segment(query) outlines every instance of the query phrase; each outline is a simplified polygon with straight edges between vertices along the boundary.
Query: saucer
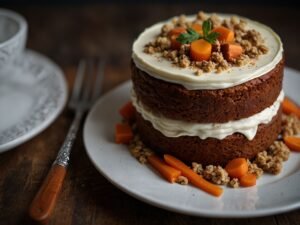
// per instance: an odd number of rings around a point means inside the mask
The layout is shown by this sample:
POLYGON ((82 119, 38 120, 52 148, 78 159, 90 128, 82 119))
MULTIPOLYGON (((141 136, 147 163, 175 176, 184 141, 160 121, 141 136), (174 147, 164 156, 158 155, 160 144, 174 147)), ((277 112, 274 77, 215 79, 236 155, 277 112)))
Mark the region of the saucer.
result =
POLYGON ((8 66, 0 69, 0 152, 11 149, 21 144, 35 136, 49 126, 58 116, 64 107, 67 97, 67 88, 63 73, 59 67, 48 58, 31 50, 25 50, 24 53, 8 66))

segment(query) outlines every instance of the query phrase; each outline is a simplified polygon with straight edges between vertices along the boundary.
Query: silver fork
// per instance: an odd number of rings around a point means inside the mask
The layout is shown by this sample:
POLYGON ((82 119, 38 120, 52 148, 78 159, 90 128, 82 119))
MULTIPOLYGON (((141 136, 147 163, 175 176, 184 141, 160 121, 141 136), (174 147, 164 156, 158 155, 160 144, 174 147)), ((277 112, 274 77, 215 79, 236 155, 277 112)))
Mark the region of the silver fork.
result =
POLYGON ((71 97, 69 102, 68 107, 75 112, 75 116, 62 146, 47 176, 31 204, 29 210, 29 214, 32 219, 43 224, 47 223, 50 216, 55 206, 56 201, 64 180, 69 162, 71 150, 77 135, 80 124, 84 114, 93 104, 99 96, 101 92, 104 69, 104 64, 103 60, 99 60, 96 72, 94 70, 94 66, 91 60, 87 61, 82 60, 79 64, 75 82, 71 97))

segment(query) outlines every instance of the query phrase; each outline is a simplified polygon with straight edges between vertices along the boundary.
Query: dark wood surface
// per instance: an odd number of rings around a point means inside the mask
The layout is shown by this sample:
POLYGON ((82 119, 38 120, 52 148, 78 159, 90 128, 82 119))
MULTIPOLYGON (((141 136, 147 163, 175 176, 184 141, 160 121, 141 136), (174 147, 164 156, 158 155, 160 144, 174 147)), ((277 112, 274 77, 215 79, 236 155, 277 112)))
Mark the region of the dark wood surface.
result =
MULTIPOLYGON (((171 5, 158 4, 118 5, 105 4, 101 5, 80 5, 70 6, 66 5, 36 6, 8 6, 24 15, 28 21, 29 25, 28 47, 44 54, 51 58, 65 70, 69 88, 72 87, 76 63, 83 57, 103 56, 106 60, 104 92, 130 78, 129 64, 131 53, 131 44, 138 33, 142 31, 144 27, 163 19, 182 13, 193 13, 200 9, 208 11, 231 12, 243 15, 260 21, 267 24, 280 34, 284 42, 287 65, 300 70, 299 26, 300 22, 299 8, 285 6, 220 4, 222 5, 199 4, 171 5)), ((212 219, 192 217, 173 213, 150 206, 131 197, 117 189, 98 173, 89 160, 83 146, 82 130, 74 147, 69 168, 58 203, 49 224, 77 225, 82 224, 161 224, 213 224, 218 225, 241 224, 256 224, 277 225, 300 224, 300 211, 298 210, 280 215, 249 219, 212 219)), ((15 224, 32 224, 27 215, 28 207, 47 173, 64 139, 72 118, 71 114, 66 109, 48 129, 26 143, 10 151, 0 154, 0 224, 6 225, 15 224)))

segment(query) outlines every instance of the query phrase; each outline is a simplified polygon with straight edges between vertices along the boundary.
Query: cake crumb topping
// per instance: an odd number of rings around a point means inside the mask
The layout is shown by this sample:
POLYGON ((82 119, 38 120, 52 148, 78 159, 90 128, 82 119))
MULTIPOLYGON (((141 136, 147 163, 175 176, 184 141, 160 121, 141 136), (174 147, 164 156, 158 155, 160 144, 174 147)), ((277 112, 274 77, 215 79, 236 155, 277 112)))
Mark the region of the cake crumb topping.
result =
POLYGON ((207 180, 211 181, 212 183, 220 185, 224 185, 228 183, 230 179, 226 170, 219 166, 208 165, 203 172, 203 177, 207 180))
POLYGON ((283 137, 296 135, 299 134, 300 134, 300 119, 295 115, 294 114, 288 115, 283 114, 282 121, 282 133, 283 137))
POLYGON ((187 185, 188 183, 188 179, 184 176, 180 176, 176 179, 176 183, 183 185, 187 185))
POLYGON ((163 25, 160 32, 157 36, 155 40, 149 43, 144 46, 144 52, 150 54, 155 54, 159 57, 167 59, 176 66, 183 68, 191 68, 196 76, 210 72, 220 73, 234 67, 239 67, 244 66, 250 63, 255 63, 256 59, 260 56, 268 53, 268 47, 265 45, 264 40, 258 31, 251 29, 247 29, 247 22, 244 20, 234 16, 229 19, 222 19, 216 14, 208 15, 201 11, 199 11, 194 21, 187 20, 185 15, 173 18, 170 22, 163 25), (208 41, 210 40, 212 48, 209 58, 195 59, 191 53, 191 45, 197 38, 195 40, 195 35, 208 41), (225 29, 232 31, 234 36, 234 43, 231 41, 227 42, 223 38, 214 39, 214 38, 222 35, 218 32, 218 28, 225 29), (203 24, 208 21, 211 24, 209 28, 203 24), (182 39, 185 34, 185 42, 180 43, 178 40, 182 39), (236 49, 240 48, 242 49, 240 54, 238 54, 236 49), (229 50, 233 54, 227 54, 229 50), (187 38, 189 34, 191 38, 187 38), (230 46, 226 48, 226 44, 230 46))
POLYGON ((248 168, 248 172, 252 174, 256 175, 257 178, 260 178, 263 174, 264 172, 262 168, 261 170, 260 166, 259 168, 257 164, 252 162, 248 159, 247 158, 248 168))
POLYGON ((282 162, 288 160, 290 152, 289 148, 281 141, 275 141, 269 148, 268 150, 260 152, 256 157, 254 161, 257 165, 257 166, 261 168, 266 172, 273 174, 278 174, 281 172, 282 168, 282 162))
POLYGON ((229 187, 236 188, 240 187, 240 184, 238 179, 236 178, 234 178, 230 180, 228 184, 229 187))
POLYGON ((141 164, 143 164, 147 163, 147 157, 153 154, 153 151, 147 147, 145 145, 141 140, 138 134, 135 134, 133 139, 131 142, 128 147, 130 152, 134 158, 135 157, 141 164))

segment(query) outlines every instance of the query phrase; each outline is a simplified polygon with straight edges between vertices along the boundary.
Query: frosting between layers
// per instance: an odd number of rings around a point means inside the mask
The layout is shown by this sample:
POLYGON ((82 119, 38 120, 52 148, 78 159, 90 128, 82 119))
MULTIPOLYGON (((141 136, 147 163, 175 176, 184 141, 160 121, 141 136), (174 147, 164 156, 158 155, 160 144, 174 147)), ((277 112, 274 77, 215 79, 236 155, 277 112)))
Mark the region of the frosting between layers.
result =
MULTIPOLYGON (((136 40, 133 45, 133 51, 132 58, 137 67, 154 77, 168 82, 180 84, 189 90, 212 89, 221 89, 235 86, 261 76, 272 70, 282 59, 283 51, 282 43, 278 35, 270 28, 260 23, 242 17, 238 17, 247 21, 247 29, 254 29, 260 32, 269 50, 267 54, 259 56, 258 60, 255 61, 255 65, 251 63, 241 67, 234 67, 226 71, 219 73, 211 72, 202 74, 201 76, 195 76, 194 71, 190 68, 180 68, 174 65, 168 60, 159 56, 157 53, 151 55, 144 52, 144 46, 155 39, 155 37, 160 33, 161 27, 166 23, 164 22, 158 23, 146 29, 136 40)), ((218 15, 222 19, 228 19, 233 15, 219 14, 218 15)), ((196 16, 189 16, 187 20, 192 20, 196 16)))
POLYGON ((226 137, 235 133, 240 133, 244 135, 248 140, 252 140, 255 137, 259 124, 268 124, 277 113, 280 107, 280 105, 284 97, 284 93, 282 90, 276 101, 271 106, 256 114, 250 117, 225 123, 195 123, 189 122, 170 119, 163 116, 154 114, 143 105, 141 101, 138 100, 134 91, 132 90, 131 96, 132 102, 137 111, 141 114, 143 118, 151 123, 156 130, 160 131, 164 135, 168 137, 193 136, 197 136, 201 139, 205 139, 209 137, 219 139, 223 139, 226 137))

